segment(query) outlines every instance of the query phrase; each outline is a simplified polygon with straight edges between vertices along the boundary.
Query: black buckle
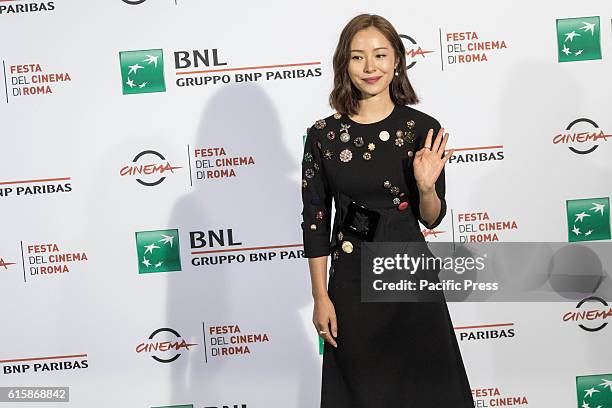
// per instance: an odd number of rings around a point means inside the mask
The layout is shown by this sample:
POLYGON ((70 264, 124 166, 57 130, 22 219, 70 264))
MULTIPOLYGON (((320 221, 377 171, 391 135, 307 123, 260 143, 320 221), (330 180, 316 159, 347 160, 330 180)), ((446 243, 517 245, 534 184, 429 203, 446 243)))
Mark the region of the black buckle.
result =
POLYGON ((362 240, 369 241, 373 239, 380 216, 379 213, 353 201, 351 201, 348 206, 347 213, 343 221, 343 228, 359 236, 362 240))

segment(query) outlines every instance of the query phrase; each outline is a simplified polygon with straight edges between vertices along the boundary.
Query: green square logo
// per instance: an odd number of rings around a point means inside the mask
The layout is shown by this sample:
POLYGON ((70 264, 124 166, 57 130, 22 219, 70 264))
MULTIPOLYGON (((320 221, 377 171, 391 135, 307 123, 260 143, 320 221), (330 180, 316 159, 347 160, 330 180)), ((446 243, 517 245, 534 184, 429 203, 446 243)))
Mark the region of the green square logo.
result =
POLYGON ((597 60, 602 59, 600 35, 600 19, 598 16, 590 17, 562 19, 557 19, 557 26, 558 62, 580 61, 587 60, 597 60))
POLYGON ((151 49, 149 50, 127 51, 119 52, 123 94, 135 94, 159 92, 166 92, 164 76, 163 49, 151 49))
POLYGON ((612 374, 600 374, 602 375, 576 376, 577 404, 578 408, 597 408, 612 407, 612 374))
POLYGON ((135 233, 138 258, 138 269, 140 274, 177 271, 181 271, 180 252, 178 229, 167 230, 145 231, 135 233))
POLYGON ((566 204, 568 231, 568 242, 584 241, 605 240, 611 239, 610 216, 610 203, 608 197, 599 198, 567 200, 566 204))

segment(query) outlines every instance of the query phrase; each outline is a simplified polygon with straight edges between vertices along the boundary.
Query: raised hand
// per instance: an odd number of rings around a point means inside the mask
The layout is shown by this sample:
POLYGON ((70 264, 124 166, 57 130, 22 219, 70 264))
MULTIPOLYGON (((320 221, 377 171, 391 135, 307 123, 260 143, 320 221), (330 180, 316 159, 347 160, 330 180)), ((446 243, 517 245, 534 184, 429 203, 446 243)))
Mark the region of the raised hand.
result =
POLYGON ((416 152, 413 161, 413 170, 419 192, 427 192, 434 188, 435 184, 445 164, 455 151, 451 150, 445 155, 445 148, 449 135, 444 133, 444 128, 440 128, 434 143, 432 144, 433 129, 430 129, 426 137, 425 143, 423 148, 416 152))

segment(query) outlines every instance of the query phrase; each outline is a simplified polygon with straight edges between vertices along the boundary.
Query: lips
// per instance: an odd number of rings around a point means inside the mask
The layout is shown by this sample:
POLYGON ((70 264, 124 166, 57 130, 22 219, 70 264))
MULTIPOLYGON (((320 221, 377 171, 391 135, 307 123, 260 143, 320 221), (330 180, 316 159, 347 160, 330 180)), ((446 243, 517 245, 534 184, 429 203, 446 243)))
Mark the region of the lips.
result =
POLYGON ((364 81, 369 84, 373 84, 377 82, 381 77, 382 76, 376 76, 378 77, 363 78, 363 82, 364 81))

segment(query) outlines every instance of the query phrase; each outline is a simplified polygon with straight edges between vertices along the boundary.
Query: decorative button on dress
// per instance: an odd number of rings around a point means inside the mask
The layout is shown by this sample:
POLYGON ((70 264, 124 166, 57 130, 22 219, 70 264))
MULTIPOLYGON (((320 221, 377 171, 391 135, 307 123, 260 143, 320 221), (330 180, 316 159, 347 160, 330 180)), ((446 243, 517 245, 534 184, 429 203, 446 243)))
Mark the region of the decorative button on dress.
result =
MULTIPOLYGON (((369 124, 360 124, 338 113, 317 121, 308 129, 302 164, 303 240, 305 254, 307 258, 331 255, 328 286, 328 292, 336 312, 338 326, 337 349, 325 342, 324 348, 321 393, 321 408, 462 408, 475 406, 446 302, 361 302, 360 272, 361 236, 341 226, 347 212, 346 203, 353 201, 382 214, 371 241, 425 242, 418 221, 430 229, 439 225, 446 212, 444 170, 439 177, 434 187, 441 201, 441 210, 437 219, 428 226, 419 213, 419 195, 412 169, 412 160, 416 152, 423 147, 428 130, 434 129, 434 139, 440 127, 437 120, 411 107, 396 105, 390 115, 381 121, 369 124), (331 218, 332 201, 336 210, 333 224, 331 218)), ((356 219, 353 223, 364 223, 368 221, 356 219)))

